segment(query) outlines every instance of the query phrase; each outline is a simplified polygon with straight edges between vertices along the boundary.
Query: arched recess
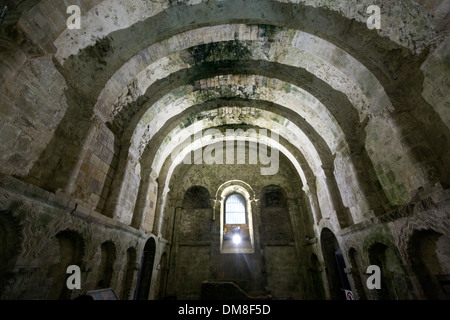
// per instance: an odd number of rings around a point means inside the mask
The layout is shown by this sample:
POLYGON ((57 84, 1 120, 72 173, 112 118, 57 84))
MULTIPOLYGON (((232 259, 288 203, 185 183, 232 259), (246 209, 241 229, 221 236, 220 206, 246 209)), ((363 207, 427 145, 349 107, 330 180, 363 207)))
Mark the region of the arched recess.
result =
POLYGON ((353 291, 357 291, 354 293, 359 300, 366 300, 367 298, 365 291, 366 284, 362 275, 364 274, 365 270, 363 270, 359 259, 359 255, 356 249, 354 248, 350 248, 349 252, 348 250, 348 255, 350 259, 351 269, 352 276, 354 285, 355 287, 353 291))
MULTIPOLYGON (((211 240, 212 214, 212 205, 209 192, 205 187, 199 186, 191 186, 185 193, 181 210, 178 210, 174 222, 175 223, 176 243, 184 242, 207 241, 211 240)), ((174 239, 174 235, 172 235, 172 239, 174 239)))
POLYGON ((387 240, 384 241, 373 242, 367 250, 370 264, 380 267, 381 273, 381 289, 371 290, 372 299, 385 300, 396 300, 411 299, 415 298, 412 293, 413 292, 410 280, 407 276, 404 265, 400 259, 397 248, 387 240))
POLYGON ((71 299, 73 291, 67 288, 66 281, 68 276, 67 269, 70 265, 75 265, 81 268, 84 254, 84 241, 82 237, 78 232, 71 230, 65 230, 58 233, 55 237, 58 242, 59 247, 58 262, 54 264, 49 268, 48 273, 49 278, 53 278, 52 284, 47 295, 47 299, 52 300, 67 300, 71 299))
POLYGON ((294 236, 289 209, 287 202, 285 190, 278 186, 273 185, 264 187, 261 192, 260 209, 261 226, 262 228, 261 236, 262 240, 265 245, 287 245, 294 242, 294 236))
POLYGON ((168 256, 167 252, 164 252, 161 256, 158 275, 159 290, 158 294, 157 299, 164 299, 166 295, 166 290, 168 275, 169 268, 168 263, 168 256))
POLYGON ((150 291, 153 273, 154 263, 156 251, 156 244, 155 239, 152 237, 147 240, 147 241, 144 247, 141 260, 141 269, 140 271, 136 289, 135 298, 137 300, 148 300, 150 291))
POLYGON ((312 288, 311 289, 311 296, 306 298, 316 300, 324 300, 327 298, 326 297, 323 280, 321 274, 322 276, 322 267, 318 258, 316 254, 312 253, 314 254, 311 254, 311 268, 308 270, 310 271, 311 283, 312 288))
POLYGON ((417 277, 421 285, 426 298, 432 300, 441 299, 450 300, 450 239, 442 234, 432 230, 416 230, 412 235, 409 243, 408 254, 413 270, 417 277))
POLYGON ((320 237, 320 242, 324 259, 328 281, 330 297, 333 300, 345 300, 345 289, 350 290, 350 285, 346 274, 344 270, 345 268, 345 264, 339 244, 333 232, 327 228, 323 228, 320 237))
POLYGON ((0 211, 0 293, 6 284, 7 279, 11 277, 10 271, 11 272, 14 264, 13 262, 15 257, 20 253, 20 245, 22 241, 21 234, 21 229, 19 224, 9 211, 4 211, 0 211))
POLYGON ((376 289, 376 298, 380 300, 392 300, 396 299, 394 284, 391 274, 388 270, 388 266, 389 262, 387 261, 386 252, 388 248, 385 244, 379 243, 375 243, 370 247, 369 252, 369 260, 371 264, 380 267, 381 271, 381 289, 376 289))
POLYGON ((121 299, 124 300, 129 300, 131 297, 132 299, 131 294, 133 283, 135 271, 136 263, 136 249, 132 247, 130 247, 127 251, 127 255, 126 264, 124 269, 123 278, 122 290, 121 299))
POLYGON ((111 241, 107 241, 102 244, 100 250, 101 256, 97 274, 97 283, 96 285, 98 289, 110 288, 112 285, 112 281, 114 270, 113 266, 116 260, 116 245, 111 241))
POLYGON ((188 189, 185 194, 183 202, 183 208, 190 209, 207 209, 211 208, 211 201, 209 191, 205 188, 201 186, 193 186, 188 189))

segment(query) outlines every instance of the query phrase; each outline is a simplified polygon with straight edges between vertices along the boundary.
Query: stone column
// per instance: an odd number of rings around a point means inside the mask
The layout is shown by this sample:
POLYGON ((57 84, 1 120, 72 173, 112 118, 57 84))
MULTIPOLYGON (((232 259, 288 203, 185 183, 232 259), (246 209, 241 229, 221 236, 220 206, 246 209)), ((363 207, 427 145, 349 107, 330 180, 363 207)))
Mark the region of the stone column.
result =
POLYGON ((76 164, 72 171, 72 172, 68 178, 67 183, 63 189, 63 193, 71 194, 73 190, 74 192, 75 182, 77 178, 80 168, 92 143, 93 138, 95 137, 100 129, 101 121, 95 114, 92 118, 92 122, 86 135, 86 137, 83 142, 83 146, 77 156, 76 164))
POLYGON ((332 168, 324 167, 323 169, 325 177, 325 182, 327 187, 327 191, 333 206, 336 215, 341 228, 344 228, 348 226, 353 224, 353 220, 349 208, 345 207, 343 203, 342 198, 340 194, 339 187, 336 182, 332 168))
POLYGON ((156 173, 149 169, 145 169, 141 174, 141 179, 139 187, 139 191, 137 197, 136 204, 132 219, 131 226, 137 229, 141 229, 144 227, 143 224, 146 219, 146 215, 150 206, 150 195, 152 183, 156 178, 156 173))
POLYGON ((136 198, 138 193, 140 181, 140 165, 137 154, 130 148, 124 147, 121 152, 118 167, 115 173, 111 188, 106 204, 105 211, 105 215, 116 219, 123 223, 127 224, 131 224, 136 198))

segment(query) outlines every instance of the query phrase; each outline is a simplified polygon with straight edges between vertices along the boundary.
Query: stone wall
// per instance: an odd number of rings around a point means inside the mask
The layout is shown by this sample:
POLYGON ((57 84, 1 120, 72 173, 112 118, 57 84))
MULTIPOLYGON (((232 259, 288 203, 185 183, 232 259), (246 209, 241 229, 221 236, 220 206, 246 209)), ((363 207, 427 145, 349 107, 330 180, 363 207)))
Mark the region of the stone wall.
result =
MULTIPOLYGON (((0 138, 1 153, 0 164, 1 173, 23 177, 27 177, 33 167, 48 144, 53 138, 59 124, 64 116, 68 106, 65 95, 66 86, 64 78, 56 69, 49 54, 32 60, 26 61, 12 80, 2 84, 1 93, 2 98, 0 102, 0 138)), ((36 177, 33 182, 38 184, 43 182, 36 177)))
POLYGON ((6 241, 2 246, 15 249, 2 254, 1 279, 1 299, 72 299, 90 290, 103 289, 107 287, 113 288, 120 298, 132 298, 141 262, 135 258, 141 256, 146 237, 134 229, 98 214, 87 217, 85 212, 80 212, 76 203, 66 196, 48 192, 37 187, 6 176, 1 176, 0 185, 0 199, 1 219, 7 227, 2 235, 6 241), (69 265, 78 265, 81 269, 81 289, 67 291, 66 282, 68 275, 65 271, 69 265), (130 249, 135 251, 134 261, 129 262, 127 253, 130 249), (109 273, 108 279, 103 278, 109 273))
POLYGON ((386 213, 372 220, 372 224, 367 222, 354 225, 337 233, 340 246, 344 248, 344 254, 348 268, 347 272, 355 283, 362 283, 360 287, 354 284, 356 291, 369 299, 434 299, 449 296, 447 261, 450 230, 450 224, 448 207, 449 201, 449 192, 438 188, 430 194, 423 194, 422 198, 403 207, 386 213), (384 280, 381 291, 377 290, 369 290, 365 284, 368 276, 364 274, 368 266, 373 264, 380 265, 383 271, 382 276, 384 280), (432 241, 432 246, 427 248, 427 255, 438 256, 437 261, 421 254, 417 244, 426 239, 430 233, 435 235, 432 241), (434 282, 433 295, 423 289, 430 280, 434 282), (420 270, 412 266, 419 264, 427 266, 420 270), (352 260, 351 255, 356 253, 358 260, 352 260), (415 239, 418 234, 421 240, 415 239), (418 263, 417 259, 423 259, 418 263), (360 278, 355 280, 355 276, 360 278))

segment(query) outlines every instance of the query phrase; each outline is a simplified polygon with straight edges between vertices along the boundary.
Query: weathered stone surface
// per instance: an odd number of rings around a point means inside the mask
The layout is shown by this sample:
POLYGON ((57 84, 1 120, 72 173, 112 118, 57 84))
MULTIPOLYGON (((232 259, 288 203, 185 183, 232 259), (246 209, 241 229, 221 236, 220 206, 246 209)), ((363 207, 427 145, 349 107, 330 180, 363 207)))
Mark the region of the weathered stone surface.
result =
POLYGON ((300 0, 292 1, 193 0, 181 1, 80 1, 81 30, 67 28, 67 2, 56 0, 10 2, 0 29, 0 299, 72 299, 92 289, 111 286, 121 299, 202 298, 344 299, 341 288, 350 289, 361 299, 448 299, 449 256, 450 121, 449 4, 444 1, 405 0, 397 1, 300 0), (245 223, 241 223, 242 245, 235 248, 226 237, 225 198, 235 191, 245 198, 245 223), (371 291, 365 285, 367 265, 381 266, 383 290, 371 291), (81 266, 82 289, 71 291, 65 285, 66 269, 71 263, 81 266), (369 5, 381 6, 381 30, 370 30, 367 24, 369 5), (276 162, 276 172, 266 176, 261 169, 276 162), (237 154, 239 146, 245 146, 243 154, 237 154), (263 156, 260 148, 271 151, 263 156))

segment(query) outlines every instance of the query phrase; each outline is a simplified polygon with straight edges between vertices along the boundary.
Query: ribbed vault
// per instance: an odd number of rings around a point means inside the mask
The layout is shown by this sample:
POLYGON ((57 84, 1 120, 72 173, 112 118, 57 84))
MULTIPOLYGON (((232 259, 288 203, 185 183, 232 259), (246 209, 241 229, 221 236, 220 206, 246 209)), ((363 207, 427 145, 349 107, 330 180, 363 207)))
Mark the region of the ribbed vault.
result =
MULTIPOLYGON (((93 119, 107 125, 115 136, 118 161, 107 198, 106 215, 114 216, 125 207, 131 211, 134 203, 123 204, 128 195, 121 182, 129 179, 139 181, 142 177, 135 168, 138 163, 142 171, 156 180, 164 163, 193 125, 201 122, 205 129, 232 124, 275 130, 282 139, 279 147, 289 151, 293 159, 302 159, 295 166, 303 172, 304 185, 314 185, 328 179, 337 182, 325 183, 328 193, 336 194, 340 207, 351 211, 354 222, 400 202, 381 176, 386 172, 397 174, 391 158, 401 158, 415 169, 415 177, 395 176, 396 181, 408 180, 410 189, 435 181, 437 177, 429 175, 430 164, 446 180, 445 165, 439 161, 449 150, 437 155, 428 144, 432 129, 413 113, 406 120, 396 115, 418 95, 414 92, 399 99, 397 85, 419 71, 422 52, 433 45, 437 27, 421 8, 405 1, 383 6, 387 13, 382 24, 393 25, 398 17, 393 13, 401 9, 405 19, 413 12, 417 23, 407 25, 414 30, 410 38, 386 28, 379 31, 368 29, 365 23, 367 16, 364 10, 368 6, 363 0, 350 11, 347 1, 324 4, 314 1, 283 2, 271 1, 245 2, 232 0, 215 2, 191 1, 174 3, 164 1, 123 3, 119 1, 101 1, 82 7, 83 30, 69 30, 53 22, 46 37, 54 44, 54 58, 67 83, 68 109, 60 124, 61 138, 56 137, 49 144, 64 145, 64 140, 74 142, 70 146, 50 149, 59 151, 43 155, 30 171, 30 179, 44 180, 55 189, 61 188, 71 192, 93 132, 75 128, 89 128, 86 119, 93 119), (427 161, 418 161, 401 139, 408 134, 410 123, 423 123, 423 135, 414 133, 432 155, 427 161), (232 107, 238 108, 245 121, 226 116, 210 116, 232 107), (385 157, 374 151, 385 142, 392 146, 390 157, 385 157), (75 147, 79 159, 66 164, 63 154, 75 147), (65 182, 49 182, 55 170, 68 178, 65 182), (389 141, 381 141, 374 133, 382 127, 389 141), (344 190, 359 190, 351 200, 346 198, 344 190), (345 177, 334 177, 337 169, 347 171, 345 177), (391 116, 393 121, 385 125, 378 121, 391 116), (49 168, 40 168, 38 164, 45 162, 49 168)), ((36 5, 58 13, 64 6, 49 8, 50 0, 36 5)), ((415 110, 424 110, 432 117, 432 112, 425 106, 415 110)), ((439 120, 434 126, 443 127, 439 120)))

